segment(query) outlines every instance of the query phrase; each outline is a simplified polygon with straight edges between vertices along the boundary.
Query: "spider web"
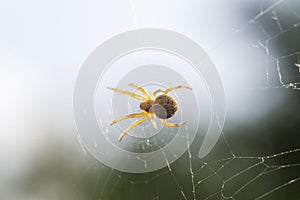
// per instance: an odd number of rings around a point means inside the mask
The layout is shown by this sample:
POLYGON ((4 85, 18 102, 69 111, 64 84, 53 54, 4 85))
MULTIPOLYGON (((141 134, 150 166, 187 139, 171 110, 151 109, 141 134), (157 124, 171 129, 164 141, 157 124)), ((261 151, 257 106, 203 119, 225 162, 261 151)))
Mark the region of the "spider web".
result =
POLYGON ((254 87, 254 92, 265 101, 282 95, 290 97, 279 105, 273 113, 269 113, 261 120, 254 125, 227 125, 234 122, 229 120, 225 124, 222 136, 212 152, 204 160, 197 157, 199 149, 197 145, 204 139, 198 135, 192 144, 188 143, 189 139, 189 130, 185 129, 186 133, 185 139, 188 151, 176 161, 171 164, 165 155, 166 167, 155 172, 140 174, 130 174, 117 171, 101 165, 97 162, 88 169, 95 172, 95 183, 90 189, 90 199, 145 199, 149 200, 162 199, 203 199, 207 200, 216 199, 286 199, 295 200, 300 199, 300 144, 297 140, 297 128, 300 119, 295 111, 300 109, 299 101, 300 95, 297 90, 300 90, 300 3, 296 0, 261 0, 256 10, 256 14, 245 24, 234 29, 232 35, 225 38, 225 42, 232 42, 232 38, 243 36, 255 29, 259 34, 249 45, 253 48, 264 52, 264 60, 259 68, 263 75, 263 81, 254 87), (250 135, 240 134, 240 132, 252 133, 250 135))

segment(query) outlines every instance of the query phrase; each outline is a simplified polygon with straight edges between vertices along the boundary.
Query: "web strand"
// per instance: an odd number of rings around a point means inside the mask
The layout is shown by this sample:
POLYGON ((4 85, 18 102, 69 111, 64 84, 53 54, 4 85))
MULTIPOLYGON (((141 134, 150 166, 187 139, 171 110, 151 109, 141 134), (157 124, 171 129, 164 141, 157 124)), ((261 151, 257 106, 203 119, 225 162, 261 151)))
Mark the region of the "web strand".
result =
MULTIPOLYGON (((197 152, 190 143, 189 131, 186 129, 186 134, 181 136, 183 141, 186 141, 187 148, 187 152, 174 163, 170 163, 164 151, 162 153, 166 163, 166 168, 160 170, 148 176, 143 176, 143 179, 139 179, 134 176, 112 170, 104 181, 104 185, 109 184, 108 179, 114 173, 119 175, 111 187, 107 186, 102 190, 115 191, 120 185, 129 185, 130 200, 136 197, 135 190, 139 185, 143 185, 145 189, 145 199, 159 200, 166 196, 169 188, 181 196, 177 198, 186 200, 191 199, 195 200, 200 199, 210 200, 214 199, 231 200, 245 199, 245 195, 252 195, 250 198, 259 200, 275 198, 278 193, 292 186, 300 183, 300 173, 295 173, 296 170, 300 171, 300 161, 296 159, 300 156, 300 147, 293 148, 276 153, 265 155, 245 155, 231 146, 235 143, 229 140, 233 138, 228 137, 229 132, 223 132, 219 142, 225 145, 223 151, 230 152, 224 157, 217 157, 209 161, 198 158, 197 152), (282 180, 273 185, 273 178, 269 176, 275 176, 279 173, 283 174, 287 171, 291 171, 296 174, 292 177, 288 177, 287 180, 282 180), (263 185, 268 183, 268 187, 258 191, 251 191, 255 185, 263 185), (291 157, 295 160, 295 163, 280 163, 281 159, 291 157), (171 185, 163 185, 168 174, 171 178, 171 185), (149 187, 151 181, 155 186, 149 187)), ((300 88, 300 46, 293 48, 291 52, 278 53, 274 52, 272 45, 282 38, 287 39, 290 32, 299 31, 300 23, 300 18, 299 13, 291 4, 289 0, 282 0, 274 1, 270 4, 266 1, 262 0, 259 5, 258 14, 234 31, 236 36, 243 35, 251 25, 255 26, 262 34, 266 38, 260 38, 253 44, 253 47, 263 49, 265 56, 265 62, 262 71, 265 75, 265 79, 263 85, 257 89, 267 90, 272 89, 291 89, 297 93, 300 88), (260 20, 264 18, 275 23, 276 31, 272 32, 267 31, 265 24, 260 20), (293 18, 295 22, 291 24, 285 24, 283 17, 280 13, 280 9, 284 9, 289 17, 293 18), (291 61, 290 64, 283 66, 282 62, 291 61)), ((132 0, 129 1, 134 15, 135 26, 137 27, 138 23, 136 15, 136 8, 132 0)), ((154 141, 150 145, 162 149, 165 141, 154 141)), ((142 162, 146 168, 149 163, 139 157, 136 158, 142 162)), ((102 192, 99 199, 106 199, 108 195, 104 192, 102 192)), ((300 199, 300 195, 296 198, 300 199)))

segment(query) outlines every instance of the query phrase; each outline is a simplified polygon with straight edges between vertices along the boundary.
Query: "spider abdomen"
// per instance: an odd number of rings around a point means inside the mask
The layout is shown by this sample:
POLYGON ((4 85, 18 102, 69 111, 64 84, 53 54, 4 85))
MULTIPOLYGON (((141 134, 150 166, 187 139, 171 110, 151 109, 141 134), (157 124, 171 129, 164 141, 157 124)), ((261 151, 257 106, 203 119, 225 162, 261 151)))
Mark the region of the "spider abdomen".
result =
POLYGON ((163 119, 167 119, 173 116, 177 110, 177 104, 175 100, 169 96, 167 95, 161 95, 156 98, 152 107, 153 111, 158 118, 163 119))

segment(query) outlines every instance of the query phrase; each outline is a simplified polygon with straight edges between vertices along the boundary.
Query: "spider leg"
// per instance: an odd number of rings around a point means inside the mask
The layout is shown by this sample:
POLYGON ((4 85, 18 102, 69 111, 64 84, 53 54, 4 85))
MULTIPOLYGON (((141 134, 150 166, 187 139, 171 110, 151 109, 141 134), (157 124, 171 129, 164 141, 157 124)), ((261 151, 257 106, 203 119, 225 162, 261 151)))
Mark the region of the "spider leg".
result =
POLYGON ((192 88, 185 86, 184 86, 178 85, 180 86, 176 86, 174 87, 168 88, 165 90, 163 90, 159 89, 153 92, 153 95, 155 99, 157 94, 157 93, 161 92, 165 94, 169 93, 169 92, 174 90, 177 89, 181 88, 186 89, 192 89, 192 88))
POLYGON ((137 118, 143 116, 147 114, 148 113, 145 112, 141 113, 137 113, 126 115, 114 120, 109 124, 112 125, 122 120, 130 118, 137 118))
POLYGON ((146 116, 138 120, 134 123, 131 125, 124 131, 123 132, 119 137, 118 139, 120 142, 123 138, 129 131, 130 130, 135 127, 137 126, 149 118, 149 115, 146 115, 146 116))
POLYGON ((132 83, 130 83, 129 86, 133 87, 138 90, 141 91, 149 100, 153 99, 151 97, 146 90, 141 87, 138 86, 132 83))
POLYGON ((157 93, 161 92, 165 92, 163 90, 159 89, 155 91, 154 91, 152 95, 153 95, 154 98, 156 98, 157 93))
POLYGON ((162 92, 165 94, 167 94, 167 93, 176 89, 182 88, 185 89, 190 89, 191 91, 192 88, 185 86, 183 86, 179 85, 174 87, 168 88, 162 92))
POLYGON ((186 121, 179 123, 173 123, 175 124, 171 123, 167 123, 165 120, 161 119, 160 119, 162 123, 164 126, 177 127, 181 126, 187 123, 187 121, 186 121))
POLYGON ((109 89, 119 93, 131 96, 131 97, 139 99, 143 101, 147 101, 148 99, 139 95, 126 91, 121 90, 116 88, 106 87, 109 89))
POLYGON ((154 128, 157 129, 157 126, 155 120, 154 121, 155 115, 153 114, 150 115, 151 122, 154 128))

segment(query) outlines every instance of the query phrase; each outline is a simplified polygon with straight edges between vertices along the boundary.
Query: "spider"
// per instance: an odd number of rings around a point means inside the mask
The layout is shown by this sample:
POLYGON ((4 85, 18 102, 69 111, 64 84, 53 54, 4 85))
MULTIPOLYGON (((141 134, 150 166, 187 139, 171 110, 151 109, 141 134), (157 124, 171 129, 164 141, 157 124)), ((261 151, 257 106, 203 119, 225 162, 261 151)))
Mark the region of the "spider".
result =
POLYGON ((122 94, 128 95, 131 97, 138 99, 142 101, 140 104, 141 113, 135 113, 123 116, 119 118, 112 121, 109 125, 112 125, 122 120, 130 118, 136 118, 143 117, 138 120, 127 128, 119 137, 118 140, 121 141, 126 134, 132 129, 145 121, 150 117, 153 127, 157 130, 157 126, 155 120, 154 121, 155 116, 158 117, 164 126, 177 127, 181 126, 187 123, 186 121, 179 123, 167 123, 166 120, 172 117, 176 113, 178 106, 175 100, 171 97, 166 94, 176 89, 182 88, 191 90, 192 88, 185 86, 178 85, 178 86, 168 88, 164 90, 159 89, 153 92, 152 97, 151 97, 146 90, 132 83, 128 85, 132 87, 143 93, 143 96, 137 95, 137 94, 111 87, 106 87, 109 89, 122 94), (158 93, 164 93, 157 97, 156 97, 158 93))

